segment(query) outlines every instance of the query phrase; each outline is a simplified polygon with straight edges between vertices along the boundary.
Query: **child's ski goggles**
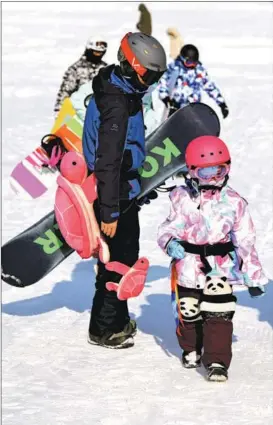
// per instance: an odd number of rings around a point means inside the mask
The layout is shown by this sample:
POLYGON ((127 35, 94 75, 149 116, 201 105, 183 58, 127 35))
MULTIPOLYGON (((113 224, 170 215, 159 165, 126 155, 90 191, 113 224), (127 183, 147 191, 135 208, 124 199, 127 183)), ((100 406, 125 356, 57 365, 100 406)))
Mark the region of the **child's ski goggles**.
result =
POLYGON ((194 170, 195 177, 196 177, 201 180, 206 181, 214 180, 218 181, 222 179, 228 173, 229 169, 228 165, 226 164, 221 164, 221 165, 205 167, 199 167, 195 169, 194 170))
POLYGON ((182 55, 181 57, 182 61, 185 67, 190 68, 195 68, 197 66, 198 62, 196 61, 192 61, 191 59, 183 57, 182 55))

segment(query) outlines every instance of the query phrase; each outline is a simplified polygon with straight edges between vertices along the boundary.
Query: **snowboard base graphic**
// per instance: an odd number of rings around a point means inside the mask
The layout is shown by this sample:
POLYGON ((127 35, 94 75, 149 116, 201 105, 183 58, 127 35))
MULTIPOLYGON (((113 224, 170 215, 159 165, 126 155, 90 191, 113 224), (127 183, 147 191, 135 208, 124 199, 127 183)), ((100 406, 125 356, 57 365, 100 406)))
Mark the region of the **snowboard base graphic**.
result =
MULTIPOLYGON (((13 170, 10 176, 10 184, 13 191, 17 194, 18 198, 27 199, 36 199, 44 194, 56 181, 59 171, 57 166, 44 166, 50 160, 47 152, 40 146, 39 146, 18 164, 16 166, 13 170)), ((83 124, 75 114, 70 99, 65 99, 59 114, 54 124, 51 134, 61 138, 63 147, 68 151, 73 150, 81 152, 81 140, 83 124)))
POLYGON ((32 226, 10 241, 2 247, 2 280, 11 285, 19 287, 30 285, 38 281, 52 270, 70 254, 74 251, 68 246, 64 240, 59 230, 55 217, 54 212, 50 212, 37 223, 32 226))
MULTIPOLYGON (((146 148, 147 154, 145 162, 141 171, 141 182, 142 190, 139 199, 155 189, 186 165, 184 157, 186 147, 191 140, 202 135, 213 135, 218 136, 220 132, 220 125, 217 115, 209 106, 199 103, 191 104, 175 113, 146 139, 146 148)), ((60 232, 55 217, 53 210, 38 222, 5 244, 2 248, 2 279, 7 283, 14 286, 22 287, 34 284, 44 277, 74 251, 67 245, 60 232)))
POLYGON ((50 167, 52 166, 45 167, 43 163, 50 159, 43 148, 39 146, 13 169, 9 179, 11 188, 19 198, 26 199, 35 199, 43 195, 56 180, 56 176, 58 173, 57 167, 50 167))

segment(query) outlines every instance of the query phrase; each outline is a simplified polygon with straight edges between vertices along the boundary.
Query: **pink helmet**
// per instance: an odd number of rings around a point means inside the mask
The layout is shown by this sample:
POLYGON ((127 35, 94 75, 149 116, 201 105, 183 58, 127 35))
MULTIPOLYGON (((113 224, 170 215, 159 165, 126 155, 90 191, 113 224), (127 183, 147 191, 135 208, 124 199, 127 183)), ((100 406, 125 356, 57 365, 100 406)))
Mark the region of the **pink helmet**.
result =
POLYGON ((207 135, 198 137, 191 141, 186 148, 185 157, 186 164, 189 171, 193 167, 206 167, 218 165, 226 163, 231 160, 229 151, 226 145, 222 140, 215 136, 207 135))

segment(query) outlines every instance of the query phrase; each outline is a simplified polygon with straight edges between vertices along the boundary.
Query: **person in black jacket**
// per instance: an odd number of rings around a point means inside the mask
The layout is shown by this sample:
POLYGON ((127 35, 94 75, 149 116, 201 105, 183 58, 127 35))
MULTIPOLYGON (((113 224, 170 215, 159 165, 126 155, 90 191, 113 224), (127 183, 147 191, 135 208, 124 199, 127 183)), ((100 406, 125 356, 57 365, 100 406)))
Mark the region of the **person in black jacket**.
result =
MULTIPOLYGON (((136 198, 140 192, 140 177, 138 171, 145 159, 145 149, 144 126, 142 107, 142 98, 150 86, 159 80, 166 69, 166 57, 164 49, 158 41, 152 37, 141 33, 127 33, 122 40, 118 54, 119 66, 112 65, 100 70, 98 75, 93 80, 93 95, 88 106, 85 119, 83 135, 83 151, 90 172, 94 172, 97 180, 98 199, 94 206, 97 219, 105 236, 110 252, 110 261, 118 261, 131 267, 138 260, 139 246, 139 225, 138 214, 139 208, 136 202, 136 198)), ((98 262, 96 282, 96 289, 91 314, 88 342, 114 348, 129 347, 134 344, 133 337, 136 332, 136 323, 130 319, 127 302, 118 300, 116 292, 107 290, 105 284, 110 281, 118 283, 121 277, 116 273, 107 271, 103 263, 98 262)))

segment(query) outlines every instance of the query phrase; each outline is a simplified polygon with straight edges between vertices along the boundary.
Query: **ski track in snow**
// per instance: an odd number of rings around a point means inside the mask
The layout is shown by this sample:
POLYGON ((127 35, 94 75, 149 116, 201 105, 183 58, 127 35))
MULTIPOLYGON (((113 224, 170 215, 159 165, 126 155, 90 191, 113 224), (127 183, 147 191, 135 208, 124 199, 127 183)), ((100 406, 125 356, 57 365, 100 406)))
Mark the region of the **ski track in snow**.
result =
MULTIPOLYGON (((139 329, 134 349, 116 351, 88 345, 86 340, 90 308, 94 291, 93 260, 82 261, 74 254, 38 284, 22 290, 2 284, 3 402, 3 425, 69 424, 94 425, 249 425, 272 425, 273 332, 272 281, 265 296, 259 300, 251 300, 246 290, 238 290, 238 304, 234 322, 233 360, 230 370, 230 379, 226 384, 206 383, 203 370, 183 370, 180 361, 180 351, 176 339, 169 294, 168 259, 158 248, 156 242, 157 226, 165 217, 169 208, 168 197, 162 194, 141 212, 141 255, 148 255, 151 265, 146 288, 139 298, 130 301, 130 311, 137 320, 139 329)), ((154 33, 168 50, 168 41, 165 31, 168 26, 177 26, 186 42, 196 43, 201 50, 201 59, 222 90, 230 110, 230 116, 222 124, 221 137, 229 143, 233 160, 230 184, 248 199, 250 209, 257 231, 257 248, 267 276, 273 280, 272 259, 272 219, 273 93, 272 4, 146 3, 152 12, 154 33)), ((2 213, 3 243, 39 219, 53 208, 54 188, 37 202, 16 201, 10 190, 8 178, 14 166, 39 143, 41 137, 49 131, 53 122, 52 110, 64 70, 80 56, 88 36, 100 33, 109 39, 109 51, 105 58, 110 63, 115 60, 119 41, 125 31, 134 30, 138 18, 137 3, 109 4, 67 3, 39 3, 39 9, 32 3, 3 3, 3 84, 2 213)), ((210 103, 219 114, 219 109, 205 96, 204 101, 210 103)))

